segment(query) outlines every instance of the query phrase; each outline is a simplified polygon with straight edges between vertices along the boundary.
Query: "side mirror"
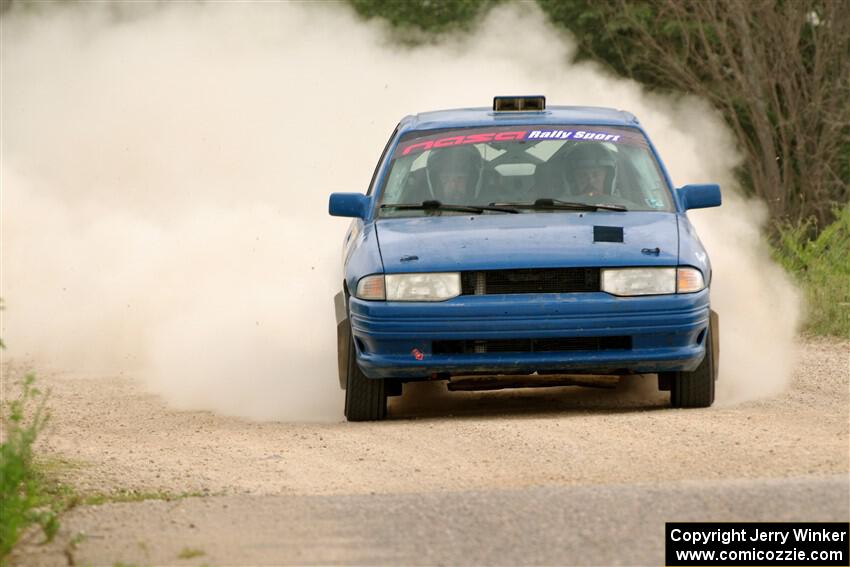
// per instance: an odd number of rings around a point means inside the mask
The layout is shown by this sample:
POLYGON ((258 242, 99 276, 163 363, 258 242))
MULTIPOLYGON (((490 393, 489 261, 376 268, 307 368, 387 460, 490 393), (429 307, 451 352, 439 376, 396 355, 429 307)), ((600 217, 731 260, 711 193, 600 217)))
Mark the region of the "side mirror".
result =
POLYGON ((368 196, 358 193, 334 193, 330 195, 328 213, 333 216, 350 217, 365 219, 368 214, 371 200, 368 196))
POLYGON ((698 185, 686 185, 676 190, 685 210, 720 206, 722 202, 720 188, 718 184, 702 184, 698 185))

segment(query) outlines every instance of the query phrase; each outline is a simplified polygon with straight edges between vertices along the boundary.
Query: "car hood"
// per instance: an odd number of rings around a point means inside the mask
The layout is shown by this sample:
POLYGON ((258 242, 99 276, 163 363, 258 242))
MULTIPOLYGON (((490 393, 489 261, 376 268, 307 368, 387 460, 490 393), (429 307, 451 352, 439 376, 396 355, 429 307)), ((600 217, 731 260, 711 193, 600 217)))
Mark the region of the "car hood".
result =
POLYGON ((430 216, 410 218, 383 218, 376 223, 379 246, 386 273, 479 270, 515 268, 590 267, 618 266, 676 265, 678 260, 678 227, 675 214, 662 212, 600 212, 574 213, 575 212, 430 216), (604 231, 615 238, 622 227, 622 242, 598 241, 604 231))

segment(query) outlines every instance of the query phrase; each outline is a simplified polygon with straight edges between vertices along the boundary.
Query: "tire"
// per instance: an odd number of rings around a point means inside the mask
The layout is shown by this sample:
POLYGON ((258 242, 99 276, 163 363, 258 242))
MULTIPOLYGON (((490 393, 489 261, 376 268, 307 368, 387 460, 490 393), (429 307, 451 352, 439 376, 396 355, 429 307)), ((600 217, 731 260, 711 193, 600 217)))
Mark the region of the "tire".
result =
POLYGON ((365 376, 356 361, 356 350, 351 337, 349 345, 347 384, 345 396, 345 416, 348 421, 371 421, 380 420, 386 417, 387 407, 387 393, 385 379, 371 379, 365 376))
POLYGON ((711 346, 713 350, 714 379, 717 380, 719 375, 720 361, 720 333, 719 316, 716 311, 710 310, 710 328, 712 343, 711 341, 711 346))
POLYGON ((667 373, 658 376, 669 380, 671 406, 679 408, 709 407, 714 403, 715 391, 717 347, 718 342, 714 340, 714 336, 717 332, 715 325, 716 318, 714 318, 709 326, 704 342, 706 346, 704 359, 694 371, 687 372, 683 371, 667 373))

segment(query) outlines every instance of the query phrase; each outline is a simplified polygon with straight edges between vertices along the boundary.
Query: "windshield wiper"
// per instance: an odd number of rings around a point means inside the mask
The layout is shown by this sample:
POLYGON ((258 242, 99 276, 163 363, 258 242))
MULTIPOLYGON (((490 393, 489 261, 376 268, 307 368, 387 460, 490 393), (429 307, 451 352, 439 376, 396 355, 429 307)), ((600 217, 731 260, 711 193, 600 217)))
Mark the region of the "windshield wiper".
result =
POLYGON ((533 203, 511 202, 498 202, 490 203, 490 206, 499 207, 510 207, 522 209, 547 210, 564 210, 587 211, 607 210, 620 211, 628 211, 625 206, 613 204, 595 204, 563 201, 556 199, 543 198, 535 200, 533 203))
POLYGON ((458 212, 465 212, 481 214, 485 211, 491 211, 509 213, 518 213, 519 211, 508 205, 497 205, 491 204, 486 206, 470 205, 466 205, 444 204, 437 200, 427 200, 418 204, 414 203, 404 204, 381 204, 381 209, 389 208, 401 210, 449 211, 458 212))

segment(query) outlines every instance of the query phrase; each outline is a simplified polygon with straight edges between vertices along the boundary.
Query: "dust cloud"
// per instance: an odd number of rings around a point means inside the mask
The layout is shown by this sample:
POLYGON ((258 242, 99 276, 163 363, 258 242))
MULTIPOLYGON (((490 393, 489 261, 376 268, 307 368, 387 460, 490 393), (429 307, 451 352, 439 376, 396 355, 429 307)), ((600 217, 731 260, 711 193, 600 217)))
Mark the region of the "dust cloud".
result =
POLYGON ((11 357, 72 371, 136 375, 177 409, 204 409, 261 420, 341 420, 341 393, 337 387, 332 296, 341 284, 340 245, 347 221, 326 216, 327 196, 331 191, 365 191, 379 153, 398 119, 408 113, 437 108, 489 105, 494 94, 545 93, 551 104, 602 105, 628 109, 640 116, 678 183, 719 181, 726 187, 724 208, 692 214, 716 267, 713 297, 723 322, 721 401, 737 401, 780 391, 789 379, 799 310, 796 292, 769 259, 759 236, 762 208, 735 196, 731 174, 739 159, 721 119, 697 99, 648 96, 634 83, 609 76, 594 65, 571 63, 575 45, 528 5, 506 5, 492 11, 471 35, 451 37, 439 46, 399 47, 380 23, 362 23, 346 5, 319 3, 17 4, 2 16, 2 255, 3 337, 11 357))

